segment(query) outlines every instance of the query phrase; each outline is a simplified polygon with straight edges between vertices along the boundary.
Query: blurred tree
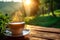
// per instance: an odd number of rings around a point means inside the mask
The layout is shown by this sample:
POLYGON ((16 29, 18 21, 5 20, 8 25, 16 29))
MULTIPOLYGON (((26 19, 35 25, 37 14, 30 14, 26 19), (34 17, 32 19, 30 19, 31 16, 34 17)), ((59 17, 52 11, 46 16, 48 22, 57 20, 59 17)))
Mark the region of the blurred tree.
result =
POLYGON ((60 0, 54 0, 56 3, 56 9, 60 9, 60 0))
POLYGON ((41 15, 42 13, 43 17, 45 13, 46 14, 48 6, 47 8, 47 0, 39 0, 40 4, 39 6, 40 10, 41 11, 39 11, 41 15))
POLYGON ((50 11, 51 11, 53 16, 56 17, 56 15, 54 13, 54 0, 50 0, 50 11))
MULTIPOLYGON (((58 0, 39 0, 39 4, 40 4, 39 7, 40 11, 38 11, 42 13, 41 14, 45 14, 46 12, 44 11, 48 10, 47 13, 48 11, 53 13, 53 15, 56 15, 52 12, 57 8, 60 8, 59 5, 60 7, 60 1, 58 0), (42 12, 41 11, 42 9, 42 12)), ((37 0, 37 1, 38 1, 38 0, 37 0)))

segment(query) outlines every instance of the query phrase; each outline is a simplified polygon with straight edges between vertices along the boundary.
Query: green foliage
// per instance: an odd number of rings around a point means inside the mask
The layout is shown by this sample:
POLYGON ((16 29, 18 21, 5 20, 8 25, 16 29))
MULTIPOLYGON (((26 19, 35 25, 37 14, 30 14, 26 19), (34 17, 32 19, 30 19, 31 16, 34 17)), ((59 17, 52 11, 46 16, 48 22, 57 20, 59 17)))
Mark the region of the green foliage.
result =
MULTIPOLYGON (((56 24, 59 19, 60 18, 56 18, 52 16, 40 16, 36 17, 28 22, 26 23, 28 24, 40 26, 48 27, 52 27, 53 26, 54 28, 54 24, 56 24)), ((59 24, 59 26, 60 26, 60 25, 59 24)), ((57 26, 56 27, 57 29, 57 26)))
POLYGON ((58 20, 54 25, 55 28, 60 28, 60 17, 57 18, 58 20))
POLYGON ((9 16, 5 14, 5 15, 0 12, 0 32, 3 32, 6 28, 6 23, 10 22, 9 21, 8 18, 9 20, 9 16))
POLYGON ((55 10, 54 12, 57 17, 60 17, 60 10, 55 10))

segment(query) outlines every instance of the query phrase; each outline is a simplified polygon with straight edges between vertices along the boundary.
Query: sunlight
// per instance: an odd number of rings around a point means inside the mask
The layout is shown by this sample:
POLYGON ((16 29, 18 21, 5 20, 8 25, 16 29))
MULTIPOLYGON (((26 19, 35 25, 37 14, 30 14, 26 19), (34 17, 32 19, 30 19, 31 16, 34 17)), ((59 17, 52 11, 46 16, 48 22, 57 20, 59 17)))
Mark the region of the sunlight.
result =
POLYGON ((12 22, 18 22, 19 20, 19 18, 17 14, 15 14, 12 18, 12 22))
POLYGON ((30 31, 30 28, 31 30, 30 25, 25 25, 25 29, 29 29, 30 31))
POLYGON ((31 0, 25 0, 25 4, 30 5, 31 4, 31 0))
POLYGON ((19 11, 15 12, 12 16, 12 18, 11 22, 19 22, 23 21, 22 15, 21 11, 19 11))

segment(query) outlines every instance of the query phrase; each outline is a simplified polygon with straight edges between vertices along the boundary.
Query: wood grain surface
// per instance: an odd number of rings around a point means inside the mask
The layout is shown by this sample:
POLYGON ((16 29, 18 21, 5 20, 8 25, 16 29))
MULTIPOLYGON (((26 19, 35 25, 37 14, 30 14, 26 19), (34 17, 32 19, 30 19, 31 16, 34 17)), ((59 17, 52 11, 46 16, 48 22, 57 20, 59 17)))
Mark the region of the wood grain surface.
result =
POLYGON ((56 28, 48 28, 39 26, 27 25, 25 28, 30 30, 30 34, 29 34, 30 36, 30 40, 60 40, 60 29, 56 28))

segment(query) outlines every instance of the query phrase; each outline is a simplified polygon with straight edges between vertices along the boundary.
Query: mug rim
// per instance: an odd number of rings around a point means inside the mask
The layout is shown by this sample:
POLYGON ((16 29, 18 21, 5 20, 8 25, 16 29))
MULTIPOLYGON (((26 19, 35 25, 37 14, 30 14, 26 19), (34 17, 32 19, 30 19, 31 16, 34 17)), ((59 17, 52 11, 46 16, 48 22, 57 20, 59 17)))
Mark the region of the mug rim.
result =
POLYGON ((10 24, 24 24, 26 22, 9 22, 11 23, 7 23, 10 24))

